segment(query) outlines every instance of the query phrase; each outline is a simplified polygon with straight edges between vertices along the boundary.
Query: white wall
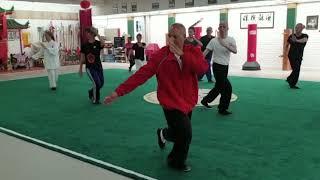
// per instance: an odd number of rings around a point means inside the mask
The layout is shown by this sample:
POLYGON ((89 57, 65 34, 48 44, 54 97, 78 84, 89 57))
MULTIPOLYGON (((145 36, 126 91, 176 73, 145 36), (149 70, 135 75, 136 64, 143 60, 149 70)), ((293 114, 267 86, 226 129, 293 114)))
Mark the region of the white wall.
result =
MULTIPOLYGON (((153 11, 152 8, 152 3, 155 2, 159 2, 159 9, 157 10, 165 10, 170 9, 169 6, 169 1, 167 0, 104 0, 104 7, 102 8, 98 7, 99 9, 98 13, 96 14, 103 15, 112 14, 113 1, 114 2, 116 2, 118 6, 118 11, 120 14, 121 10, 121 6, 122 2, 127 2, 127 13, 131 13, 131 2, 136 2, 137 4, 137 12, 144 12, 153 11)), ((201 7, 208 6, 208 1, 206 0, 194 0, 194 7, 201 7)), ((175 0, 175 7, 176 9, 181 8, 185 8, 185 0, 175 0)), ((232 2, 229 0, 217 0, 217 4, 214 6, 230 3, 232 2)), ((237 2, 248 2, 255 1, 257 0, 240 0, 237 2)))
MULTIPOLYGON (((44 30, 48 30, 50 26, 50 21, 52 24, 56 29, 56 31, 60 31, 63 28, 67 31, 69 25, 71 25, 77 28, 79 25, 78 21, 57 20, 56 20, 44 20, 32 19, 28 21, 30 22, 29 26, 31 27, 23 31, 25 31, 30 32, 30 41, 31 43, 38 42, 42 38, 39 36, 38 27, 42 27, 44 30)), ((22 24, 25 24, 28 20, 29 19, 16 19, 16 21, 22 24)), ((75 44, 73 48, 76 48, 78 43, 76 37, 78 35, 74 34, 73 34, 75 37, 75 44)), ((77 31, 73 30, 73 33, 77 33, 77 31)), ((64 35, 67 36, 67 34, 64 35)), ((58 41, 59 43, 59 38, 58 41)))
POLYGON ((150 16, 150 38, 149 38, 151 43, 156 43, 161 47, 166 45, 166 33, 168 33, 168 15, 158 15, 156 16, 150 16))
POLYGON ((252 8, 230 9, 228 13, 229 31, 229 35, 234 37, 237 43, 238 51, 237 55, 232 55, 230 64, 242 67, 245 62, 247 58, 247 29, 240 29, 240 13, 253 12, 261 12, 274 11, 274 29, 258 29, 257 34, 257 60, 261 66, 261 68, 271 68, 269 67, 280 69, 282 68, 282 59, 278 56, 282 55, 283 47, 283 32, 286 27, 287 7, 285 4, 280 6, 258 7, 252 8))
POLYGON ((22 1, 15 1, 1 0, 0 3, 0 7, 7 9, 11 8, 13 5, 15 10, 23 10, 38 11, 57 12, 78 12, 80 8, 80 6, 79 5, 65 4, 47 3, 32 2, 22 1))
POLYGON ((187 28, 202 18, 203 18, 202 22, 197 25, 202 27, 202 36, 206 34, 206 29, 209 25, 210 26, 213 28, 214 34, 219 24, 220 14, 220 12, 218 11, 204 11, 206 12, 202 12, 186 13, 176 14, 176 21, 177 23, 181 23, 187 28))
POLYGON ((93 17, 93 26, 99 29, 99 33, 103 34, 104 32, 103 28, 104 29, 120 29, 120 35, 127 34, 127 18, 111 18, 107 16, 96 16, 98 17, 93 17))
MULTIPOLYGON (((77 5, 67 4, 45 3, 33 2, 19 1, 15 1, 1 0, 0 3, 0 7, 7 9, 10 9, 13 5, 15 11, 35 11, 40 12, 38 11, 51 12, 74 13, 78 13, 81 6, 77 5)), ((38 42, 40 37, 39 38, 38 27, 43 27, 46 31, 49 27, 51 21, 54 26, 58 28, 62 26, 61 25, 66 27, 66 28, 70 25, 76 26, 80 22, 76 21, 67 20, 43 19, 16 19, 16 21, 22 24, 24 24, 28 21, 30 22, 29 27, 30 25, 30 28, 24 31, 29 31, 30 33, 30 41, 31 43, 38 42)))
POLYGON ((144 42, 148 42, 148 37, 146 37, 146 20, 145 16, 137 16, 139 17, 134 17, 134 40, 136 40, 136 35, 140 33, 142 36, 142 41, 144 42))
MULTIPOLYGON (((302 32, 308 34, 309 38, 306 46, 305 47, 302 68, 309 69, 320 69, 320 27, 318 24, 318 30, 308 30, 306 29, 302 32)), ((307 16, 312 16, 316 15, 320 16, 320 4, 319 2, 317 3, 312 3, 298 4, 297 9, 297 23, 302 22, 300 23, 306 24, 306 20, 307 16)))

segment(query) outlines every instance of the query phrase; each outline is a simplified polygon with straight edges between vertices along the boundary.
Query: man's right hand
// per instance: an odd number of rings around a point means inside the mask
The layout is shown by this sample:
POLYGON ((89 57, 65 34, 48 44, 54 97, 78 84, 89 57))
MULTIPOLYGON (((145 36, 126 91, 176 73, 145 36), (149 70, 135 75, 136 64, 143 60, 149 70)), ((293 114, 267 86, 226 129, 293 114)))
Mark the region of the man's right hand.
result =
POLYGON ((105 96, 104 103, 104 104, 108 105, 112 103, 114 101, 119 97, 117 93, 115 92, 112 93, 112 94, 106 97, 105 96))
POLYGON ((169 48, 171 52, 177 55, 182 56, 183 54, 183 50, 178 47, 174 42, 169 40, 169 48))

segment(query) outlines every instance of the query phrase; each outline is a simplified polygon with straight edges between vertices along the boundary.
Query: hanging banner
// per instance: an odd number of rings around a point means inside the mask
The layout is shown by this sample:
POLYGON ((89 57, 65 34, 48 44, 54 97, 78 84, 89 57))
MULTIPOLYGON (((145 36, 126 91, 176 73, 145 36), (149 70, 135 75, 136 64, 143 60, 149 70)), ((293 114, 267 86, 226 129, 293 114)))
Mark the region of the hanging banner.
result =
POLYGON ((79 14, 80 18, 80 23, 81 37, 80 35, 81 39, 81 44, 83 44, 87 42, 87 38, 85 33, 85 29, 92 26, 92 14, 91 9, 86 9, 84 10, 80 10, 79 14))

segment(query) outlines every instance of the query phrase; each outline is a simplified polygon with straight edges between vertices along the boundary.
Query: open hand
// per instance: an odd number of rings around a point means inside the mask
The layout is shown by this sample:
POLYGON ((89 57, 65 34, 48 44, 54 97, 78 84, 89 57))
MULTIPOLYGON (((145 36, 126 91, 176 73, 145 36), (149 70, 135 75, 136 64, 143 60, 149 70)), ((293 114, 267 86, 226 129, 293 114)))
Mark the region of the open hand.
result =
POLYGON ((296 36, 292 35, 291 39, 294 43, 295 42, 297 41, 296 36))
POLYGON ((118 98, 118 94, 115 92, 112 93, 112 94, 106 97, 105 96, 104 103, 104 104, 109 105, 110 104, 118 98))
POLYGON ((169 48, 171 52, 177 55, 182 56, 183 54, 183 50, 178 47, 173 41, 169 41, 169 48))
POLYGON ((226 41, 223 41, 223 39, 219 37, 218 36, 218 40, 221 45, 225 47, 229 46, 224 42, 226 41))

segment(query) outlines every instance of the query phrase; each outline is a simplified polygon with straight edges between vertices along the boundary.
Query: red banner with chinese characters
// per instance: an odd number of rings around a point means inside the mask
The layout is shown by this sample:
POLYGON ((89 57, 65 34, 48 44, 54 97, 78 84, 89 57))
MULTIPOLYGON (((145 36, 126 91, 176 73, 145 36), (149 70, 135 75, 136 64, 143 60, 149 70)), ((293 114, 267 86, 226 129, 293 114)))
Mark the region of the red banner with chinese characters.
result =
POLYGON ((2 63, 2 64, 6 64, 8 59, 8 43, 7 36, 8 38, 7 25, 7 21, 5 13, 1 13, 3 14, 0 14, 0 59, 2 63))
POLYGON ((250 62, 255 62, 256 60, 256 54, 257 38, 257 24, 249 24, 248 27, 248 44, 247 57, 247 61, 250 62))
POLYGON ((87 38, 85 33, 85 29, 92 26, 92 13, 91 9, 83 9, 85 10, 80 10, 79 14, 80 16, 80 34, 81 44, 83 44, 87 42, 87 38))

